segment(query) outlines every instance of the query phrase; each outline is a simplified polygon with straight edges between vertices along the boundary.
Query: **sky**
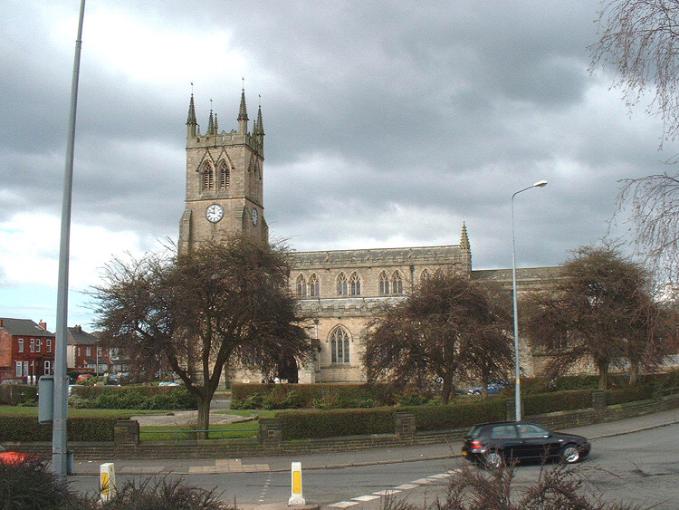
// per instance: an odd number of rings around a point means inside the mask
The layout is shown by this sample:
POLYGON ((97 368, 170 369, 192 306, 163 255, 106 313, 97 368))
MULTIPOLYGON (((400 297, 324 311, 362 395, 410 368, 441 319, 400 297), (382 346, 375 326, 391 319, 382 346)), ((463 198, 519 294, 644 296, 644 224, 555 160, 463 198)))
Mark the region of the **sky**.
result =
MULTIPOLYGON (((463 221, 468 227, 475 269, 511 267, 511 195, 543 178, 550 183, 545 188, 528 190, 515 198, 516 263, 521 267, 559 265, 579 246, 607 241, 628 242, 628 227, 621 218, 612 223, 620 180, 664 170, 664 162, 677 148, 668 143, 658 151, 662 124, 640 107, 630 111, 611 84, 614 76, 602 68, 591 72, 588 46, 596 41, 598 2, 590 0, 411 2, 401 1, 203 1, 198 4, 177 0, 117 1, 89 0, 85 11, 75 153, 70 255, 69 324, 92 325, 91 287, 100 283, 104 268, 112 259, 139 256, 177 238, 184 197, 186 116, 190 93, 194 91, 199 125, 205 132, 211 104, 223 130, 235 128, 243 79, 251 119, 261 102, 265 129, 264 206, 271 237, 297 250, 317 250, 458 244, 463 221)), ((0 5, 0 91, 0 316, 45 320, 52 331, 55 325, 60 223, 69 104, 79 0, 4 0, 0 5)))

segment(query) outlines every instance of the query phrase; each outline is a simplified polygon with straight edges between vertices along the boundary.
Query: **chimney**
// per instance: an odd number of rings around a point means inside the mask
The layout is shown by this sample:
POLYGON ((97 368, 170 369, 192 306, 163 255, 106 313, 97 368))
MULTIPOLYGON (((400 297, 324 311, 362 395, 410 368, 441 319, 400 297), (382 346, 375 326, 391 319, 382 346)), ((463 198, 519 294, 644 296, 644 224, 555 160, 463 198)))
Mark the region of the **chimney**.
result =
POLYGON ((47 323, 41 319, 38 324, 40 328, 46 331, 47 329, 47 323))

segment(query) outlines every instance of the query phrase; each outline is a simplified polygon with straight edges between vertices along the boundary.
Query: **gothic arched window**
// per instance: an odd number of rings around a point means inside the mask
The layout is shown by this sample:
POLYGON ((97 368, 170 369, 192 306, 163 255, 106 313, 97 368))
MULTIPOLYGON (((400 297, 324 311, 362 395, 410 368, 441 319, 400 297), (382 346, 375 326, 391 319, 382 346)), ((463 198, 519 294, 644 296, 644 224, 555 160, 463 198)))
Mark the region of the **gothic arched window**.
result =
POLYGON ((361 286, 360 279, 357 273, 353 272, 350 278, 350 290, 351 296, 359 296, 361 292, 361 286))
POLYGON ((383 270, 379 276, 379 294, 382 295, 388 295, 389 293, 389 281, 385 272, 383 270))
POLYGON ((342 296, 346 296, 348 293, 348 289, 347 280, 345 275, 343 272, 338 275, 337 280, 337 295, 342 296))
POLYGON ((341 326, 337 326, 332 332, 330 336, 331 348, 331 362, 334 364, 346 364, 350 363, 350 346, 349 335, 345 328, 341 326))
POLYGON ((420 277, 420 283, 423 283, 431 278, 431 275, 427 269, 424 269, 421 274, 420 277))
POLYGON ((298 298, 302 298, 306 297, 306 285, 305 280, 303 275, 299 275, 297 279, 296 280, 296 293, 298 298))
POLYGON ((230 172, 228 166, 223 160, 220 165, 219 172, 219 185, 221 190, 225 190, 229 186, 230 182, 230 172))
POLYGON ((391 286, 392 294, 397 295, 403 295, 403 287, 402 278, 399 271, 395 271, 392 276, 391 281, 391 286))
POLYGON ((308 285, 308 293, 310 297, 320 297, 320 288, 319 281, 316 275, 312 274, 309 278, 308 285))
POLYGON ((201 179, 202 186, 202 191, 212 190, 214 186, 214 170, 212 164, 207 161, 203 165, 201 174, 202 180, 201 179))
POLYGON ((440 268, 436 270, 434 274, 434 278, 440 279, 443 278, 443 272, 440 268))

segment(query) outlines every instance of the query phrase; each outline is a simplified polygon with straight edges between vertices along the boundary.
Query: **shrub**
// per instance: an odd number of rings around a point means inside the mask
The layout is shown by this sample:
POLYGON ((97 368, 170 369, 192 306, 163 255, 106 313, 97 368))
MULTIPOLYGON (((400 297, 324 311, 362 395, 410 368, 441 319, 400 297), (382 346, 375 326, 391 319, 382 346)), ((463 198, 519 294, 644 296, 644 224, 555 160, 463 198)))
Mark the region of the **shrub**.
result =
MULTIPOLYGON (((39 424, 35 416, 0 416, 0 441, 19 442, 52 441, 52 424, 39 424)), ((114 417, 100 417, 96 418, 68 418, 68 440, 73 441, 113 441, 114 424, 120 418, 114 417)))
POLYGON ((398 399, 398 403, 402 406, 415 406, 427 404, 431 400, 425 396, 413 393, 409 393, 411 394, 407 394, 401 395, 398 399))
POLYGON ((402 406, 397 410, 414 414, 416 418, 416 427, 418 431, 455 429, 470 426, 476 423, 501 420, 505 420, 505 401, 501 398, 489 398, 479 402, 467 403, 453 403, 446 405, 402 406))
POLYGON ((196 398, 189 391, 182 387, 127 386, 123 387, 99 386, 93 387, 76 388, 68 402, 77 407, 119 409, 193 409, 197 407, 196 398))
POLYGON ((385 434, 394 432, 394 410, 387 408, 377 408, 375 409, 337 409, 325 411, 315 410, 286 411, 277 413, 276 417, 282 428, 282 436, 284 440, 370 434, 385 434))
POLYGON ((562 411, 580 409, 586 409, 592 407, 592 391, 588 389, 583 390, 570 390, 528 395, 523 398, 524 414, 529 416, 543 414, 558 411, 562 411))
POLYGON ((37 399, 37 386, 22 384, 8 384, 6 385, 0 385, 0 404, 12 405, 16 405, 35 402, 37 399))
POLYGON ((104 510, 156 510, 161 508, 166 509, 197 510, 220 510, 235 509, 235 507, 221 502, 218 494, 214 491, 185 485, 181 480, 165 478, 157 479, 148 478, 141 480, 130 480, 119 486, 112 500, 100 506, 96 506, 96 501, 92 500, 92 508, 100 508, 104 510))
POLYGON ((20 463, 6 464, 0 463, 0 500, 2 508, 8 509, 43 510, 73 510, 82 508, 79 498, 69 490, 67 482, 59 479, 47 468, 45 463, 38 461, 29 461, 20 463))
POLYGON ((272 408, 280 408, 285 405, 287 394, 293 391, 299 395, 291 402, 297 405, 303 401, 303 408, 319 407, 323 408, 352 406, 359 401, 363 407, 370 401, 377 405, 392 405, 395 401, 393 388, 389 385, 382 384, 372 385, 365 384, 361 385, 353 384, 342 385, 326 384, 234 384, 232 388, 232 409, 245 408, 254 404, 250 397, 256 394, 262 395, 262 405, 266 405, 272 408))
POLYGON ((611 405, 634 401, 653 398, 654 391, 654 387, 648 383, 644 385, 628 386, 627 387, 606 391, 606 401, 607 405, 611 405))

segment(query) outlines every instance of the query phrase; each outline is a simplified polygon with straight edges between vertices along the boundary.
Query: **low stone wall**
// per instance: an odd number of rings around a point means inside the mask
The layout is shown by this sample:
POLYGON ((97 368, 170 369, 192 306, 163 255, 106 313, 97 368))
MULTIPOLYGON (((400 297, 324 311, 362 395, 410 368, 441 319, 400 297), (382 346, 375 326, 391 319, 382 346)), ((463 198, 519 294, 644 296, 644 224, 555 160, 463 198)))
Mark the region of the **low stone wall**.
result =
MULTIPOLYGON (((132 420, 123 420, 115 424, 115 442, 97 443, 70 442, 69 446, 78 460, 99 459, 164 459, 187 458, 219 458, 312 453, 327 453, 375 448, 448 443, 461 440, 468 429, 417 432, 415 416, 407 413, 395 413, 394 434, 386 434, 286 441, 281 440, 280 428, 275 419, 260 419, 260 433, 257 439, 159 441, 139 442, 139 424, 132 420)), ((606 406, 601 394, 595 391, 593 395, 593 407, 588 409, 558 412, 535 416, 529 416, 525 418, 556 430, 612 421, 672 409, 679 408, 679 394, 671 395, 654 400, 647 400, 606 406)), ((51 444, 47 442, 12 444, 14 448, 47 456, 51 455, 51 444)), ((513 414, 513 405, 507 405, 508 414, 513 414)))

